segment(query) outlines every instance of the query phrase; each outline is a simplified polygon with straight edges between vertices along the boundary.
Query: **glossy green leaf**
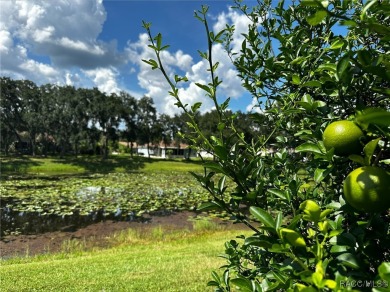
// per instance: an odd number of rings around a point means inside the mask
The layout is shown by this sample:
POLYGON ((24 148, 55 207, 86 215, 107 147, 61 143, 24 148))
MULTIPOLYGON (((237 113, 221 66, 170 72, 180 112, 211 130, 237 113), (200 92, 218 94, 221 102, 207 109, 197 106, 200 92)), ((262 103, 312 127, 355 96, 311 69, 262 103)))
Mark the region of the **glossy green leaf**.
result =
POLYGON ((230 274, 229 270, 225 270, 223 274, 223 280, 225 285, 228 285, 230 278, 230 274))
POLYGON ((212 93, 211 90, 212 89, 208 86, 200 83, 195 83, 196 85, 197 86, 205 91, 210 94, 212 93))
POLYGON ((362 64, 364 66, 368 66, 372 64, 373 62, 371 54, 366 50, 359 50, 357 53, 358 59, 361 65, 362 64))
POLYGON ((325 279, 323 282, 324 286, 325 286, 333 290, 336 289, 337 285, 337 282, 333 280, 329 279, 325 279))
POLYGON ((271 248, 272 246, 272 244, 267 238, 263 237, 252 236, 245 239, 244 245, 248 245, 260 247, 265 248, 271 248))
POLYGON ((315 286, 320 287, 322 286, 323 274, 322 274, 318 272, 314 272, 311 277, 312 280, 315 285, 315 286))
POLYGON ((334 212, 334 210, 332 209, 326 209, 322 211, 321 210, 320 216, 320 220, 322 220, 326 219, 326 217, 334 212))
POLYGON ((313 109, 313 105, 311 104, 306 102, 298 101, 297 104, 301 106, 304 109, 308 111, 311 111, 313 109))
POLYGON ((220 205, 214 202, 207 202, 202 204, 198 207, 199 212, 200 211, 216 210, 220 210, 222 209, 220 205))
POLYGON ((333 253, 346 253, 350 248, 351 247, 339 245, 334 245, 333 247, 332 245, 330 252, 333 253))
POLYGON ((390 284, 390 262, 382 262, 378 268, 378 272, 381 279, 384 280, 388 281, 390 284))
POLYGON ((298 152, 311 152, 320 154, 324 154, 323 153, 320 149, 319 146, 313 143, 309 142, 306 142, 296 147, 295 151, 298 152))
POLYGON ((322 64, 318 66, 318 70, 325 70, 333 72, 336 72, 337 70, 337 65, 332 63, 325 63, 327 64, 322 64))
POLYGON ((363 166, 365 165, 365 161, 364 157, 361 156, 356 154, 351 154, 353 155, 349 155, 348 158, 353 161, 357 163, 358 163, 363 166))
POLYGON ((226 180, 226 176, 224 175, 218 182, 218 188, 221 193, 223 193, 226 188, 225 185, 226 180))
POLYGON ((219 283, 215 281, 209 281, 208 283, 207 281, 207 286, 210 287, 218 287, 219 285, 219 283))
POLYGON ((325 179, 330 173, 332 169, 323 169, 317 168, 314 173, 314 180, 317 184, 318 183, 325 179))
POLYGON ((176 83, 183 81, 186 82, 188 81, 188 78, 185 76, 180 76, 176 74, 174 77, 176 83))
POLYGON ((161 49, 162 41, 162 34, 160 33, 158 33, 156 37, 153 39, 156 41, 157 45, 158 46, 156 46, 159 51, 161 49))
POLYGON ((252 206, 250 208, 250 212, 255 218, 261 222, 267 227, 269 227, 273 229, 276 229, 276 222, 268 212, 258 207, 252 206))
POLYGON ((276 219, 276 224, 275 228, 278 229, 280 228, 283 222, 283 216, 282 212, 278 212, 276 219))
POLYGON ((281 272, 282 271, 278 271, 274 270, 275 271, 271 271, 272 274, 274 278, 278 281, 283 284, 286 284, 289 279, 289 277, 281 272))
POLYGON ((341 20, 340 23, 341 25, 351 27, 355 27, 359 24, 356 21, 352 20, 341 20))
POLYGON ((252 292, 253 290, 252 283, 249 279, 243 278, 237 278, 233 279, 230 279, 230 284, 235 286, 238 287, 240 291, 248 292, 252 292))
POLYGON ((314 107, 314 108, 318 108, 325 107, 327 104, 325 102, 321 101, 316 101, 313 103, 314 107))
POLYGON ((374 90, 372 91, 378 92, 382 94, 386 95, 390 97, 390 88, 379 88, 375 87, 371 89, 374 90))
POLYGON ((354 269, 358 269, 360 268, 360 264, 356 256, 350 253, 343 253, 337 257, 337 260, 339 260, 340 264, 354 269))
POLYGON ((222 110, 226 110, 228 108, 230 101, 230 97, 228 98, 220 105, 221 109, 222 110))
POLYGON ((311 104, 313 103, 313 101, 312 97, 308 94, 304 94, 302 97, 301 101, 306 103, 311 104))
POLYGON ((375 124, 389 127, 390 125, 390 112, 380 108, 370 108, 363 111, 356 116, 356 122, 360 125, 361 125, 365 128, 367 128, 369 124, 375 124))
POLYGON ((295 59, 290 63, 293 65, 298 65, 302 63, 304 60, 305 62, 305 58, 303 57, 299 57, 295 59))
POLYGON ((226 147, 218 145, 214 146, 214 151, 217 157, 218 156, 222 161, 226 161, 228 158, 228 152, 226 148, 226 147))
POLYGON ((216 282, 219 284, 221 284, 221 281, 219 275, 214 271, 211 272, 211 273, 214 280, 216 282))
POLYGON ((365 155, 364 159, 365 165, 369 166, 371 163, 372 157, 374 153, 381 138, 377 138, 377 139, 372 140, 366 144, 363 150, 363 151, 365 155))
POLYGON ((362 20, 364 19, 366 15, 368 10, 374 5, 375 5, 378 0, 370 0, 372 1, 368 1, 364 7, 361 13, 360 18, 362 20))
POLYGON ((388 34, 386 35, 390 34, 390 30, 389 27, 378 23, 369 23, 368 26, 369 29, 374 32, 385 35, 388 34))
POLYGON ((348 69, 350 66, 350 59, 349 55, 344 55, 339 61, 337 64, 337 75, 339 80, 341 80, 345 74, 347 74, 348 69))
POLYGON ((292 74, 292 82, 293 84, 298 85, 300 84, 301 80, 299 76, 299 75, 294 74, 293 76, 292 74))
POLYGON ((321 87, 321 85, 322 85, 320 81, 312 80, 313 81, 309 81, 302 84, 302 87, 321 87))
POLYGON ((294 292, 296 291, 297 292, 317 292, 319 291, 315 288, 311 286, 306 286, 302 284, 298 283, 294 286, 294 292))
POLYGON ((327 16, 327 12, 323 10, 319 10, 312 15, 306 18, 307 21, 310 25, 315 26, 321 23, 327 16))
POLYGON ((328 6, 329 2, 330 1, 324 0, 301 0, 300 5, 302 6, 315 7, 322 8, 326 8, 328 6))
POLYGON ((271 248, 269 250, 270 252, 277 253, 284 253, 290 250, 290 248, 284 244, 273 244, 271 248))
POLYGON ((277 189, 268 189, 268 192, 284 200, 290 201, 288 200, 290 199, 288 193, 285 191, 284 191, 277 189))
POLYGON ((158 68, 158 63, 154 60, 153 59, 145 60, 143 59, 142 61, 150 65, 150 67, 151 65, 153 70, 158 68))
POLYGON ((202 103, 203 102, 198 102, 194 103, 191 107, 191 109, 194 113, 195 112, 201 107, 202 103))
POLYGON ((171 46, 168 45, 166 45, 162 47, 161 46, 160 51, 166 50, 171 46))
POLYGON ((338 49, 343 47, 345 42, 343 39, 337 39, 331 44, 330 49, 332 49, 333 50, 338 49))
POLYGON ((382 281, 378 280, 376 283, 377 286, 378 284, 378 287, 372 289, 372 292, 387 292, 389 291, 388 286, 388 281, 382 281), (380 286, 382 287, 379 287, 380 286))
POLYGON ((334 245, 344 245, 354 248, 356 244, 356 239, 351 233, 342 233, 330 239, 330 243, 334 245))

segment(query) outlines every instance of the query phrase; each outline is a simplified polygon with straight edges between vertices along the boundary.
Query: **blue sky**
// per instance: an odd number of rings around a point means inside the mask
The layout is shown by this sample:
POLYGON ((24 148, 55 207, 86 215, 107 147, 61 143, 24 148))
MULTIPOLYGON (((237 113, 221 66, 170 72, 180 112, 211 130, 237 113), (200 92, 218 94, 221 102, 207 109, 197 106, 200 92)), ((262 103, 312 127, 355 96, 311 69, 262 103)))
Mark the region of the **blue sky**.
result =
MULTIPOLYGON (((147 47, 148 41, 142 25, 143 20, 152 23, 152 30, 154 34, 161 32, 165 43, 170 44, 169 50, 164 52, 163 59, 169 74, 186 74, 190 81, 180 91, 184 102, 191 104, 197 101, 203 101, 203 111, 211 109, 212 104, 194 82, 208 83, 207 63, 198 56, 197 49, 206 50, 205 32, 203 25, 193 17, 195 10, 200 10, 202 3, 209 6, 210 28, 217 30, 224 27, 226 23, 235 24, 237 28, 235 45, 239 45, 248 20, 238 12, 229 8, 234 2, 225 0, 203 1, 161 1, 109 0, 63 0, 49 1, 45 0, 17 1, 9 0, 0 2, 0 32, 1 76, 8 76, 15 79, 30 79, 39 85, 47 83, 66 84, 78 87, 97 87, 101 90, 108 93, 124 90, 138 98, 147 95, 152 97, 159 112, 173 114, 178 112, 171 97, 166 93, 169 89, 160 72, 152 70, 140 60, 153 58, 153 52, 147 47)), ((214 48, 214 58, 221 63, 219 75, 225 82, 221 85, 220 98, 232 97, 231 109, 244 111, 251 108, 252 99, 241 86, 235 70, 221 45, 214 48)))

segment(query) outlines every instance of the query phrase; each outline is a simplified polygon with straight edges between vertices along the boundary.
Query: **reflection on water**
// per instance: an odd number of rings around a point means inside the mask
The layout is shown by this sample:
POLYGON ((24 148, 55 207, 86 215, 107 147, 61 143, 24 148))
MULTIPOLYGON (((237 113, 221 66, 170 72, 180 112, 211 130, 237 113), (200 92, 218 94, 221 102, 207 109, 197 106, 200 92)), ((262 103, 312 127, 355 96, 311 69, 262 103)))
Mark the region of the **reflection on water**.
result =
POLYGON ((107 195, 112 199, 119 199, 120 195, 122 195, 122 194, 124 190, 119 188, 115 188, 102 186, 87 186, 89 187, 84 187, 77 191, 76 194, 79 197, 84 201, 94 202, 98 197, 99 197, 107 195))
MULTIPOLYGON (((21 212, 12 208, 12 206, 17 206, 19 199, 10 197, 0 198, 0 212, 1 228, 0 237, 10 234, 35 234, 56 231, 71 231, 90 224, 107 220, 116 220, 127 221, 142 220, 142 218, 135 216, 135 213, 130 211, 123 212, 119 205, 114 212, 107 212, 104 207, 97 210, 93 210, 86 214, 80 214, 79 210, 74 210, 65 215, 49 214, 43 214, 40 212, 21 212)), ((84 202, 93 202, 102 197, 109 197, 111 204, 119 199, 123 190, 116 188, 91 186, 82 188, 75 193, 84 202)))

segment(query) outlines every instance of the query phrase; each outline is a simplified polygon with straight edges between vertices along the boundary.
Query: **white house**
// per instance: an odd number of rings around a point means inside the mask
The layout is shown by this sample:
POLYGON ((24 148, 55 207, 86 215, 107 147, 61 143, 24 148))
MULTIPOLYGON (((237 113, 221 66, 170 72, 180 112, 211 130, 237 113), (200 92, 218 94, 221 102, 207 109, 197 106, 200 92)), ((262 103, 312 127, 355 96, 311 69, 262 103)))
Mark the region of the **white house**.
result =
MULTIPOLYGON (((133 152, 139 155, 147 157, 150 156, 162 158, 189 158, 198 156, 197 152, 189 147, 189 145, 181 143, 179 144, 165 144, 161 142, 157 145, 149 145, 149 154, 148 151, 148 144, 142 145, 133 142, 133 152)), ((128 143, 124 142, 120 142, 123 146, 128 146, 128 143)))

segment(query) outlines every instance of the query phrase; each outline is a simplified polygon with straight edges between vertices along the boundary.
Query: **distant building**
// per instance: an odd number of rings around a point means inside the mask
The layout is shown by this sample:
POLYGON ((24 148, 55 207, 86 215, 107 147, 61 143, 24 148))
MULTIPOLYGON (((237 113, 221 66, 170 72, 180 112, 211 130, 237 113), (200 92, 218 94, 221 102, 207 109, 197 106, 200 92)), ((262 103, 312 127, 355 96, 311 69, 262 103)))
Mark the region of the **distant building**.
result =
POLYGON ((155 155, 160 157, 163 158, 187 158, 196 157, 197 155, 196 151, 192 149, 190 149, 189 145, 181 143, 177 145, 172 144, 166 145, 164 143, 160 143, 157 147, 154 148, 155 154, 155 155))
MULTIPOLYGON (((149 150, 147 144, 142 145, 132 142, 133 153, 143 156, 148 157, 149 155, 154 157, 165 158, 193 158, 199 156, 196 150, 190 148, 189 145, 183 143, 177 144, 169 144, 165 145, 162 141, 157 145, 149 144, 149 150)), ((121 142, 119 143, 127 147, 129 143, 125 142, 121 142)))

